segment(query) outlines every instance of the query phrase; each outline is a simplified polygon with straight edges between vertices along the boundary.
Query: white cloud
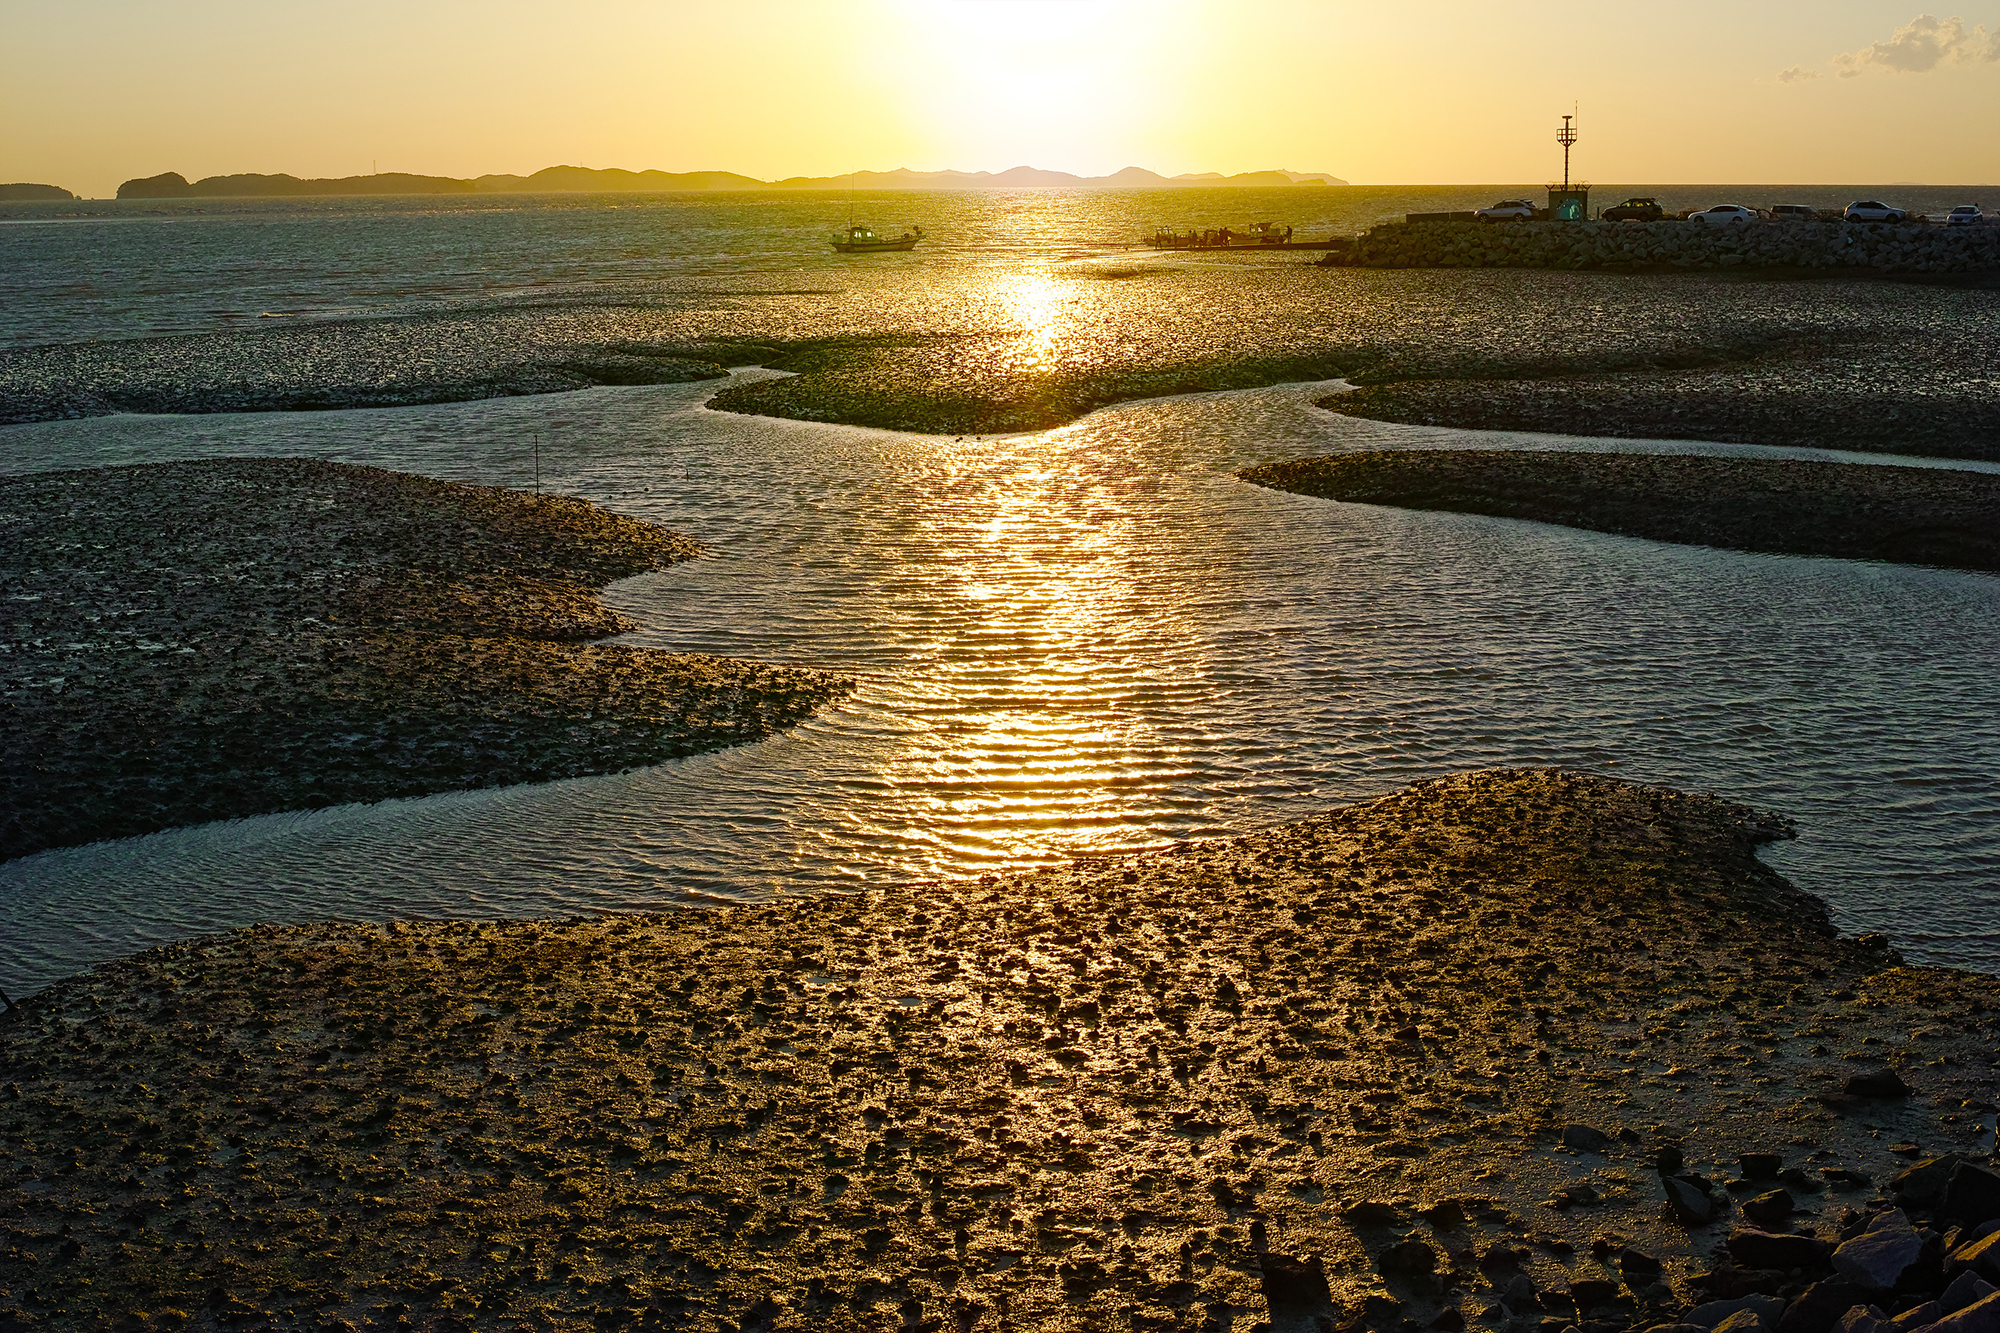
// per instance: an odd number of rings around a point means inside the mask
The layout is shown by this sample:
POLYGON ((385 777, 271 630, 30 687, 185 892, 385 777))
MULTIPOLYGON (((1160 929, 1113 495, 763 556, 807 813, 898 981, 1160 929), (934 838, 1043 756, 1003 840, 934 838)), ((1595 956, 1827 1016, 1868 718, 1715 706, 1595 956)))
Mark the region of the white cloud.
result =
POLYGON ((1925 73, 1944 66, 2000 59, 2000 42, 1991 39, 1982 25, 1968 29, 1963 19, 1956 16, 1942 19, 1923 13, 1898 29, 1886 40, 1875 42, 1859 50, 1838 55, 1829 62, 1847 79, 1868 72, 1925 73))
POLYGON ((1818 71, 1809 69, 1802 66, 1794 66, 1779 73, 1776 77, 1779 83, 1788 83, 1816 79, 1824 76, 1818 71))

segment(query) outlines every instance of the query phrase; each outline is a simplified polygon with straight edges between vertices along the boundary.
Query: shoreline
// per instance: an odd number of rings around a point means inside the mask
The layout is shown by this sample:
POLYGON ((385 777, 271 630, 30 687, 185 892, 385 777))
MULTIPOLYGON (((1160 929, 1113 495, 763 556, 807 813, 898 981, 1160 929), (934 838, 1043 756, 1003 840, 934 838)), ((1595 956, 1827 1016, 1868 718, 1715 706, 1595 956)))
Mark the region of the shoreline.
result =
POLYGON ((0 564, 14 593, 6 618, 0 858, 225 818, 610 772, 760 739, 792 726, 852 687, 844 677, 804 668, 590 643, 636 627, 593 596, 614 579, 669 566, 698 553, 690 539, 576 499, 452 483, 372 468, 297 459, 239 459, 144 465, 0 477, 9 522, 0 536, 0 564))
POLYGON ((1734 550, 2000 571, 2000 476, 1880 465, 1676 455, 1458 449, 1355 453, 1293 460, 1245 469, 1240 478, 1273 489, 1333 500, 1538 521, 1632 537, 1734 550))
POLYGON ((642 918, 255 928, 156 949, 58 984, 0 1018, 0 1143, 14 1167, 0 1284, 21 1320, 86 1329, 139 1309, 159 1328, 267 1318, 450 1328, 874 1327, 1248 1329, 1265 1320, 1375 1329, 1646 1329, 1718 1299, 1803 1295, 1822 1259, 1795 1273, 1710 1252, 1745 1230, 1791 1235, 1803 1255, 1898 1201, 1927 1221, 1912 1187, 1888 1188, 1916 1153, 1990 1153, 2000 978, 1902 966, 1878 941, 1837 939, 1820 904, 1758 863, 1755 844, 1789 834, 1782 820, 1717 799, 1552 770, 1501 770, 1436 780, 1277 829, 1034 873, 642 918), (1853 1076, 1889 1068, 1911 1091, 1888 1099, 1856 1093, 1853 1076))

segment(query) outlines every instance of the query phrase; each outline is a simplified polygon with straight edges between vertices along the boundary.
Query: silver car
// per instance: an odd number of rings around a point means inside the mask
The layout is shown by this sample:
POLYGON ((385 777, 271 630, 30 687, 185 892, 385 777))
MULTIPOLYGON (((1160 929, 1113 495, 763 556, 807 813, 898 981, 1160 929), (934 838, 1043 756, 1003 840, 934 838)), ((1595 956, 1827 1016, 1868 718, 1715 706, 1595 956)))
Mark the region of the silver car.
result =
POLYGON ((1963 205, 1952 208, 1945 218, 1946 226, 1979 225, 1985 221, 1982 211, 1975 205, 1963 205))
POLYGON ((1842 215, 1847 222, 1902 222, 1908 219, 1907 211, 1878 201, 1856 201, 1847 206, 1842 215))

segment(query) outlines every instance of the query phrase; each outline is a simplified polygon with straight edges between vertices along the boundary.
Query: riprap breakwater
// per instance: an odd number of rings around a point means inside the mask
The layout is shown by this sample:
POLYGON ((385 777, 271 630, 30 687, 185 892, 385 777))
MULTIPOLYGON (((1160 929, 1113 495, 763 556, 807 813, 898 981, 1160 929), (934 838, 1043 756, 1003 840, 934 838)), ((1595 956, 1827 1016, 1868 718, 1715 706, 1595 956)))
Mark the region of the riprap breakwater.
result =
POLYGON ((1856 269, 1936 274, 2000 271, 2000 228, 1795 222, 1718 226, 1686 222, 1387 222, 1329 253, 1325 265, 1374 268, 1470 267, 1719 269, 1737 267, 1768 268, 1856 269))

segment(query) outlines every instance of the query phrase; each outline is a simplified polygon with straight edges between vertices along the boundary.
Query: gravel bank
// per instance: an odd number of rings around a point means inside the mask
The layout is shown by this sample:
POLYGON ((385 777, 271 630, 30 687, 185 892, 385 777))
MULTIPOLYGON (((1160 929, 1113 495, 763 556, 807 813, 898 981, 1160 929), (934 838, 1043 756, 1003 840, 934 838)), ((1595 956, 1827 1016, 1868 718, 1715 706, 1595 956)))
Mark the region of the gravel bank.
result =
POLYGON ((515 307, 409 319, 288 324, 262 332, 0 350, 0 420, 22 421, 120 411, 205 412, 395 405, 711 375, 723 366, 766 365, 797 377, 728 389, 718 408, 951 435, 1054 427, 1106 403, 1167 394, 1339 377, 1386 388, 1338 401, 1339 411, 1458 425, 1500 424, 1496 400, 1518 401, 1525 429, 1712 438, 2000 458, 2000 403, 1979 367, 2000 361, 1999 292, 1882 281, 1738 281, 1718 274, 1334 269, 1267 260, 1237 263, 1147 260, 1119 270, 1064 266, 951 273, 882 267, 845 274, 841 290, 801 291, 775 285, 797 275, 747 275, 729 289, 664 292, 620 303, 515 307))
POLYGON ((0 857, 221 818, 612 771, 758 739, 797 722, 848 688, 846 680, 807 669, 583 643, 634 627, 593 598, 610 581, 694 556, 692 540, 581 502, 313 460, 205 461, 0 478, 0 643, 0 741, 0 857))
MULTIPOLYGON (((1312 1329, 1644 1330, 1717 1298, 1800 1294, 1826 1271, 1825 1243, 1883 1209, 1890 1179, 1920 1152, 1989 1150, 2000 980, 1904 966, 1874 942, 1837 939, 1820 905, 1757 863, 1753 844, 1787 833, 1779 820, 1715 799, 1549 770, 1445 778, 1285 828, 1028 875, 601 922, 256 928, 156 950, 56 986, 0 1019, 0 1152, 6 1153, 0 1316, 34 1326, 524 1329, 1312 1329)), ((1934 1262, 1885 1307, 1916 1306, 1944 1270, 1934 1262)), ((1902 1198, 1922 1222, 1947 1210, 1903 1181, 1902 1198)), ((1846 1305, 1784 1328, 1823 1333, 1846 1305)))
POLYGON ((1758 551, 2000 570, 2000 476, 1935 469, 1757 459, 1528 451, 1430 450, 1359 453, 1288 461, 1244 470, 1243 479, 1273 488, 1337 500, 1528 519, 1670 542, 1758 551))

